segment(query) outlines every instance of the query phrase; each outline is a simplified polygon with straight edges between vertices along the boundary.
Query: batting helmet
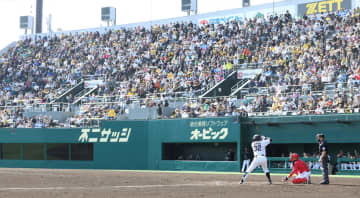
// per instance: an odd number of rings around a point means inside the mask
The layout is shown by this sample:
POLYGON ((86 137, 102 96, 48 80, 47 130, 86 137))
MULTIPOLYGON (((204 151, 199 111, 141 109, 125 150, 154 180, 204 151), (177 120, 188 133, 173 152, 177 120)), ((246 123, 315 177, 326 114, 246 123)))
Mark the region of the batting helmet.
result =
POLYGON ((319 133, 316 135, 317 141, 321 142, 320 141, 320 137, 321 138, 325 139, 325 135, 321 133, 319 133))
POLYGON ((296 153, 292 153, 294 154, 291 154, 290 160, 291 162, 295 161, 299 159, 299 155, 296 153))
POLYGON ((253 141, 257 141, 261 140, 261 136, 257 134, 256 133, 253 137, 253 141))

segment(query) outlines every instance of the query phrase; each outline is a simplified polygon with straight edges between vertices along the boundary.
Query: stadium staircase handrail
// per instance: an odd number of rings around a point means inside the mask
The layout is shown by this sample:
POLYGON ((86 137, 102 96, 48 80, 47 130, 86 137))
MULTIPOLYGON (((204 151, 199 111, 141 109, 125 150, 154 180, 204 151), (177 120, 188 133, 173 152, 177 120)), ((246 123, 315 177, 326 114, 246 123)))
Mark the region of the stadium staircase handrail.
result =
POLYGON ((57 103, 57 99, 58 100, 63 97, 70 93, 71 91, 79 86, 81 86, 81 84, 85 82, 84 81, 83 79, 79 80, 78 80, 76 84, 70 88, 66 90, 66 91, 62 93, 49 103, 53 104, 51 103, 57 103))
MULTIPOLYGON (((199 92, 204 91, 200 89, 200 90, 187 91, 179 92, 170 92, 151 94, 146 94, 146 97, 144 98, 140 98, 136 96, 125 94, 127 95, 107 95, 101 96, 97 95, 93 96, 98 101, 102 100, 103 101, 109 101, 108 99, 115 99, 109 102, 121 102, 120 99, 125 98, 130 98, 131 101, 140 101, 148 99, 161 99, 161 97, 164 97, 164 99, 169 100, 173 100, 187 98, 193 98, 190 96, 195 96, 197 92, 199 92)), ((89 103, 87 100, 89 99, 85 97, 84 96, 81 100, 82 103, 89 103)))
POLYGON ((240 81, 235 85, 231 88, 231 92, 230 96, 234 96, 235 95, 246 86, 250 83, 251 80, 248 79, 244 79, 240 81))
POLYGON ((237 72, 235 70, 231 69, 231 72, 227 75, 220 81, 216 83, 213 87, 207 87, 207 91, 200 96, 200 97, 204 97, 217 87, 222 84, 225 80, 227 80, 228 77, 233 75, 237 72))
POLYGON ((89 95, 98 89, 98 87, 94 87, 92 88, 82 90, 84 91, 79 92, 79 94, 72 104, 79 104, 77 103, 81 102, 81 100, 89 95))
MULTIPOLYGON (((247 91, 248 94, 242 96, 253 97, 264 95, 273 96, 277 94, 282 94, 280 95, 286 94, 290 95, 291 94, 300 94, 302 93, 298 91, 288 92, 271 92, 272 87, 253 87, 249 88, 244 88, 241 90, 247 91), (262 93, 254 92, 256 90, 267 90, 266 93, 262 93), (252 90, 251 94, 250 91, 250 90, 252 90)), ((316 94, 320 94, 328 92, 360 92, 360 88, 358 87, 343 87, 341 88, 329 89, 325 89, 317 91, 314 91, 313 88, 308 89, 306 88, 301 88, 301 90, 306 89, 311 92, 308 93, 311 94, 309 93, 316 94)), ((278 88, 297 87, 301 87, 303 85, 286 85, 277 87, 278 88)), ((305 96, 307 95, 302 95, 305 96)))

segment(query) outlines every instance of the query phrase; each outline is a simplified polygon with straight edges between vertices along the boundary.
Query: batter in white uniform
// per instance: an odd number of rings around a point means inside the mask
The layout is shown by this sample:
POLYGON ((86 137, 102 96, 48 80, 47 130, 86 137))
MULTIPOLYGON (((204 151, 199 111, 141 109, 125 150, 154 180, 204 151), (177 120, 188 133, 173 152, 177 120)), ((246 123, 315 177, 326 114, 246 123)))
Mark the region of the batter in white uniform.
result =
POLYGON ((250 165, 247 169, 240 182, 240 184, 244 183, 244 182, 251 172, 259 166, 261 166, 263 170, 266 174, 269 184, 273 183, 272 182, 270 177, 270 173, 267 166, 266 150, 266 146, 270 144, 271 140, 269 137, 267 137, 261 136, 257 134, 253 136, 253 141, 251 145, 254 155, 253 161, 252 161, 250 165))

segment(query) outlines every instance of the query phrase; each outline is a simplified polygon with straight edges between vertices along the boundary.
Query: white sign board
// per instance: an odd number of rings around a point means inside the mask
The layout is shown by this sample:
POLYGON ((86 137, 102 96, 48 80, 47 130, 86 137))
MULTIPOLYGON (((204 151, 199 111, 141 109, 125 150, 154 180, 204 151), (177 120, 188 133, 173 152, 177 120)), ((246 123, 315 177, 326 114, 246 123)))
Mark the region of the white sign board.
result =
POLYGON ((246 69, 242 70, 238 70, 237 73, 237 78, 240 79, 251 79, 255 77, 256 77, 256 75, 260 74, 262 70, 263 69, 246 69))
POLYGON ((242 12, 231 14, 226 14, 222 16, 216 16, 204 18, 200 18, 198 21, 199 24, 204 24, 202 25, 211 24, 224 24, 233 20, 240 21, 244 20, 246 18, 250 18, 258 16, 268 16, 274 14, 272 13, 282 14, 286 13, 286 10, 290 12, 292 16, 296 16, 296 4, 292 4, 294 5, 281 6, 277 6, 273 8, 273 6, 260 9, 253 10, 249 10, 242 12))
POLYGON ((110 129, 104 129, 102 130, 98 128, 93 128, 95 129, 82 129, 81 131, 81 135, 79 136, 78 141, 84 143, 99 143, 97 142, 104 143, 119 143, 128 142, 131 132, 132 128, 124 128, 123 127, 121 131, 113 131, 110 129))
POLYGON ((98 87, 98 86, 103 84, 103 81, 101 80, 88 80, 90 81, 85 81, 85 86, 83 87, 88 88, 94 88, 98 87))

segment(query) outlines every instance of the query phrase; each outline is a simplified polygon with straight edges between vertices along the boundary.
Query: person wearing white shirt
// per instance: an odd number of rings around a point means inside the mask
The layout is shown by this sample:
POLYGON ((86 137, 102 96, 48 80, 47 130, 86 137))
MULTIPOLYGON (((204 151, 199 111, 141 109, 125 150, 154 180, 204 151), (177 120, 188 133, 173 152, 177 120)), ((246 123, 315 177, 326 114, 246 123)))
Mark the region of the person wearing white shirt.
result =
POLYGON ((261 136, 257 134, 256 133, 253 137, 253 141, 251 145, 253 152, 254 156, 253 160, 250 165, 247 169, 240 182, 240 184, 243 184, 251 172, 257 168, 259 166, 261 166, 263 170, 266 174, 269 184, 272 184, 271 178, 270 176, 270 172, 267 166, 266 149, 266 148, 270 143, 272 138, 261 136))

